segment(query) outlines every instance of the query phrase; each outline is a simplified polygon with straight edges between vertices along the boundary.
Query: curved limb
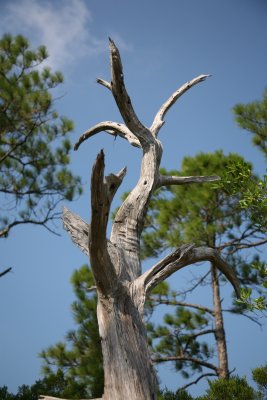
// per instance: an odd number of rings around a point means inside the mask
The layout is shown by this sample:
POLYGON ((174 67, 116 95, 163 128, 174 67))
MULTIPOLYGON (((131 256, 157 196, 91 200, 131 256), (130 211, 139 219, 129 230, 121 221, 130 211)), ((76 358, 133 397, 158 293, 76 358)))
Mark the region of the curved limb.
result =
POLYGON ((177 100, 180 97, 188 90, 193 86, 203 81, 208 77, 211 75, 206 74, 202 74, 195 78, 190 81, 189 81, 184 84, 172 94, 160 108, 154 119, 154 120, 150 129, 152 133, 155 137, 158 135, 159 131, 164 124, 165 123, 164 118, 165 115, 170 108, 177 100))
POLYGON ((227 263, 223 260, 215 249, 207 247, 197 247, 193 244, 188 244, 180 247, 175 251, 160 261, 149 270, 143 274, 140 278, 144 284, 146 293, 150 292, 158 283, 164 280, 175 272, 189 265, 203 261, 210 261, 215 263, 217 268, 225 275, 232 285, 238 297, 240 296, 240 289, 239 282, 233 271, 227 263))
POLYGON ((178 392, 184 390, 185 390, 189 387, 195 384, 196 384, 202 379, 206 377, 215 376, 217 376, 217 374, 211 373, 205 373, 203 374, 202 374, 195 380, 183 386, 178 389, 178 392))
POLYGON ((122 124, 110 121, 105 121, 95 125, 91 128, 82 134, 79 139, 76 143, 74 147, 74 150, 78 150, 79 147, 84 141, 98 133, 104 131, 113 136, 114 136, 118 135, 124 139, 128 140, 130 144, 136 147, 141 147, 140 143, 138 140, 124 124, 122 124))

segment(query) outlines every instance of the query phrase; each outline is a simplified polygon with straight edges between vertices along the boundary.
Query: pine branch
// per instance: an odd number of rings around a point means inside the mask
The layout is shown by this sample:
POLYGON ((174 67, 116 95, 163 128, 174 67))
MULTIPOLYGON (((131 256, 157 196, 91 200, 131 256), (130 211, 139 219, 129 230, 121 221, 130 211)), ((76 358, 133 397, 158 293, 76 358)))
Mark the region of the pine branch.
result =
POLYGON ((12 267, 10 267, 6 269, 0 273, 0 277, 2 277, 8 273, 12 270, 12 267))
POLYGON ((194 381, 190 382, 190 383, 183 386, 178 389, 177 392, 179 392, 185 390, 192 385, 196 384, 202 379, 209 376, 217 376, 217 374, 209 373, 204 373, 206 374, 202 374, 194 381))
POLYGON ((194 357, 184 356, 168 356, 166 357, 153 357, 152 359, 153 363, 159 363, 171 361, 178 361, 191 362, 204 367, 214 370, 216 372, 216 376, 218 373, 218 369, 214 364, 210 363, 207 362, 194 357))
POLYGON ((159 302, 157 303, 161 304, 186 307, 193 308, 203 311, 204 311, 212 315, 214 315, 214 311, 211 309, 207 307, 201 305, 189 303, 181 301, 179 301, 167 298, 168 299, 164 299, 159 295, 153 295, 148 298, 154 302, 159 302))

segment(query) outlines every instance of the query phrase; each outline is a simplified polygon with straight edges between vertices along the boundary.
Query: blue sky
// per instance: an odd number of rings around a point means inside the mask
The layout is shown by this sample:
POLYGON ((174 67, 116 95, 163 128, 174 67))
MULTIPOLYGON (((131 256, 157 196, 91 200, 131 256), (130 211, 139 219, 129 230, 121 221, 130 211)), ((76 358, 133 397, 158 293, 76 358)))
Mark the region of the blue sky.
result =
MULTIPOLYGON (((202 73, 212 74, 212 78, 189 90, 169 112, 160 136, 164 149, 162 166, 171 169, 178 169, 184 156, 221 149, 226 153, 237 152, 255 164, 255 171, 262 175, 265 169, 263 157, 251 144, 249 135, 237 128, 230 109, 238 102, 247 102, 261 98, 266 82, 267 58, 266 47, 267 25, 267 4, 265 0, 160 0, 91 0, 57 0, 51 1, 31 0, 5 1, 0 1, 0 33, 23 34, 30 39, 33 46, 45 44, 50 55, 48 62, 52 68, 62 70, 66 81, 58 94, 64 96, 55 104, 58 111, 75 121, 75 130, 72 135, 73 144, 83 131, 98 122, 106 120, 122 121, 109 91, 95 83, 98 76, 109 81, 108 36, 112 37, 120 49, 124 67, 125 81, 134 106, 142 122, 150 125, 159 107, 173 91, 185 82, 202 73)), ((62 339, 67 330, 73 327, 70 305, 74 298, 69 281, 72 271, 88 261, 71 242, 59 223, 58 230, 61 236, 57 237, 40 228, 28 226, 15 228, 8 239, 0 241, 1 267, 12 266, 13 272, 1 279, 0 301, 2 305, 0 317, 0 386, 6 384, 13 392, 20 384, 31 384, 40 377, 40 361, 37 356, 38 352, 62 339)), ((78 200, 68 206, 86 220, 90 219, 89 182, 91 168, 98 151, 103 147, 106 155, 106 172, 116 172, 127 164, 128 173, 114 203, 114 208, 119 202, 120 193, 131 188, 138 179, 141 155, 139 150, 102 133, 91 139, 72 155, 71 169, 82 177, 85 192, 78 200)), ((250 369, 266 362, 266 324, 262 329, 242 317, 226 317, 226 324, 231 369, 241 375, 250 373, 250 369)), ((166 365, 159 370, 162 384, 174 389, 183 383, 166 365)), ((187 275, 183 272, 173 278, 173 285, 178 291, 187 275)), ((199 393, 204 385, 192 389, 192 393, 199 393)), ((211 301, 204 294, 200 301, 211 301)))

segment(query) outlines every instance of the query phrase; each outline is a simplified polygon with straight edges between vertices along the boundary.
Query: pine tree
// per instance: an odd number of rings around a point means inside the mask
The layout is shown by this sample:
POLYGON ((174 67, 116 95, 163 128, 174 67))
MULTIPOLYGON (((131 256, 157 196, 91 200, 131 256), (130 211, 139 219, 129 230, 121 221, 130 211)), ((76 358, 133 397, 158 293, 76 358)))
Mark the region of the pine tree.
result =
POLYGON ((73 123, 68 119, 59 115, 54 108, 55 98, 51 95, 63 81, 63 75, 59 72, 52 73, 50 69, 41 66, 48 56, 45 46, 41 46, 36 50, 32 50, 27 39, 20 35, 15 37, 5 34, 0 41, 0 192, 2 206, 0 220, 0 237, 7 237, 13 227, 23 224, 32 224, 41 225, 52 231, 51 221, 59 217, 57 206, 61 200, 72 200, 76 194, 81 193, 80 178, 73 175, 67 167, 70 162, 70 155, 71 145, 68 136, 73 129, 73 123))
POLYGON ((67 398, 81 398, 100 397, 103 392, 103 373, 101 345, 96 314, 97 299, 94 287, 94 281, 92 273, 88 266, 84 265, 73 273, 71 281, 77 300, 73 302, 72 309, 74 320, 77 326, 76 330, 69 331, 66 336, 64 342, 61 342, 42 351, 40 355, 44 362, 43 371, 46 378, 51 379, 56 377, 60 372, 64 372, 65 385, 64 391, 59 394, 67 398))
POLYGON ((252 143, 260 149, 267 158, 267 89, 265 89, 262 100, 256 101, 246 104, 241 103, 236 105, 233 109, 234 114, 237 122, 240 127, 245 130, 252 134, 252 143))
MULTIPOLYGON (((229 196, 224 189, 216 187, 213 191, 204 185, 198 186, 188 185, 166 188, 157 192, 151 201, 146 221, 146 228, 142 238, 142 257, 158 257, 162 252, 188 242, 193 242, 199 245, 205 245, 215 248, 224 254, 235 268, 237 274, 244 285, 251 285, 257 287, 261 280, 261 271, 250 268, 252 263, 262 264, 257 256, 247 261, 242 256, 242 249, 263 244, 266 240, 264 232, 254 224, 246 210, 240 207, 240 194, 229 196)), ((150 297, 151 304, 165 304, 177 306, 174 314, 166 314, 164 318, 164 325, 155 326, 149 324, 154 363, 158 363, 168 361, 172 361, 178 371, 182 371, 183 377, 188 377, 197 372, 201 374, 198 378, 213 375, 223 378, 229 378, 229 371, 226 341, 223 318, 222 299, 220 293, 220 284, 225 281, 218 272, 215 263, 210 263, 210 268, 202 274, 187 292, 194 290, 201 285, 208 285, 211 289, 213 304, 212 308, 202 304, 193 304, 185 298, 185 293, 173 292, 165 285, 163 292, 150 297), (218 364, 208 361, 214 356, 214 352, 203 338, 210 334, 214 335, 218 359, 218 364)), ((201 175, 206 171, 221 174, 229 164, 246 163, 241 157, 235 154, 225 155, 220 151, 208 154, 201 153, 195 157, 186 157, 183 161, 181 171, 161 171, 167 175, 184 176, 201 175)), ((235 313, 244 311, 244 306, 235 303, 230 310, 235 313)))

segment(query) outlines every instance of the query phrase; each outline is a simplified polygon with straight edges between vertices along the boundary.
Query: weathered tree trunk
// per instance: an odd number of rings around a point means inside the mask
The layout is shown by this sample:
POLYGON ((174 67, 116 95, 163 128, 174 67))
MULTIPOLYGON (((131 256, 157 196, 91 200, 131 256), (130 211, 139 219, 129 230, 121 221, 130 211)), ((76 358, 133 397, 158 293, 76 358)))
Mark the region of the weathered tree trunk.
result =
MULTIPOLYGON (((98 83, 109 89, 113 95, 125 124, 107 121, 97 124, 82 135, 75 147, 76 151, 82 142, 100 131, 104 131, 112 135, 118 135, 134 146, 142 149, 143 156, 139 181, 118 210, 113 225, 110 240, 106 239, 106 230, 112 199, 126 172, 125 167, 117 175, 111 174, 104 178, 104 155, 102 150, 98 155, 92 171, 91 186, 91 221, 89 225, 76 215, 65 209, 63 219, 65 228, 70 234, 75 244, 90 257, 90 262, 95 278, 98 297, 98 306, 97 313, 103 353, 105 380, 103 400, 156 400, 157 387, 148 348, 146 331, 143 318, 144 304, 147 294, 159 283, 178 270, 188 265, 206 260, 215 263, 231 282, 238 295, 239 291, 238 282, 232 270, 221 258, 218 252, 208 247, 197 247, 193 244, 184 245, 160 261, 146 272, 142 274, 140 260, 140 238, 149 201, 154 190, 162 186, 205 182, 217 180, 217 176, 203 177, 190 177, 162 176, 159 171, 163 147, 157 138, 158 133, 164 122, 164 115, 179 97, 194 85, 204 80, 208 75, 201 75, 179 88, 160 108, 151 127, 147 128, 141 123, 136 115, 125 87, 120 56, 114 42, 110 39, 111 83, 98 78, 98 83)), ((49 399, 43 395, 42 399, 49 399)))
POLYGON ((213 300, 214 310, 215 332, 215 336, 217 348, 218 362, 218 370, 217 368, 219 378, 229 378, 228 357, 227 349, 225 332, 224 328, 223 315, 221 304, 220 290, 218 272, 215 264, 211 264, 211 274, 212 284, 213 300))
POLYGON ((130 291, 128 287, 122 287, 120 291, 112 299, 104 300, 100 300, 98 307, 98 315, 99 327, 102 343, 105 377, 105 391, 103 397, 104 400, 115 399, 129 399, 133 400, 146 399, 156 399, 156 387, 155 380, 147 345, 146 330, 138 307, 135 303, 135 294, 130 291))

